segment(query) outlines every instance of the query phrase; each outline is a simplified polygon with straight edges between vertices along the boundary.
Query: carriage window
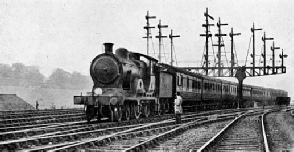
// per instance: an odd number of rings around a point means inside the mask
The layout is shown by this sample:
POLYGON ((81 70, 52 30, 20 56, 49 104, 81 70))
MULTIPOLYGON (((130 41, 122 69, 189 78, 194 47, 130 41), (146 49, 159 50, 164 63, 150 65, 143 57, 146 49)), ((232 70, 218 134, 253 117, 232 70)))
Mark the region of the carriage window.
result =
POLYGON ((185 77, 181 76, 181 81, 180 79, 181 82, 181 86, 183 84, 184 78, 185 77))
POLYGON ((178 86, 181 86, 183 81, 183 78, 180 74, 178 77, 177 75, 178 86))
POLYGON ((192 80, 192 89, 196 89, 196 80, 192 80))
POLYGON ((204 84, 204 89, 207 90, 208 88, 208 83, 206 81, 204 84))

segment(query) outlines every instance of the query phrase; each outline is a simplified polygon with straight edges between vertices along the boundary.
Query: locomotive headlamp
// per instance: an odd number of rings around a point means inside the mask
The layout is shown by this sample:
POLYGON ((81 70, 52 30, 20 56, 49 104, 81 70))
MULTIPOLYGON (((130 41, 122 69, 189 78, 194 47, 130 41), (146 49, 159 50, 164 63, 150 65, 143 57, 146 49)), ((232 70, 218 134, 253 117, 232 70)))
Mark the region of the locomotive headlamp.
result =
POLYGON ((94 91, 94 93, 98 95, 102 94, 102 89, 100 88, 96 88, 94 91))

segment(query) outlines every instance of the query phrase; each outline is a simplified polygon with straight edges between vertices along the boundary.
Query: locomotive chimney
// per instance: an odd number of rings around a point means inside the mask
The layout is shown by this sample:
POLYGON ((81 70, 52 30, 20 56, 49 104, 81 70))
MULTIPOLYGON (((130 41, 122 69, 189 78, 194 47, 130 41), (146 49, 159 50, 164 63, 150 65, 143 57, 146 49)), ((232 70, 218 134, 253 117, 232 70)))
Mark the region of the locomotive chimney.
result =
POLYGON ((113 54, 113 45, 115 44, 111 43, 104 43, 105 49, 105 53, 108 54, 113 54))

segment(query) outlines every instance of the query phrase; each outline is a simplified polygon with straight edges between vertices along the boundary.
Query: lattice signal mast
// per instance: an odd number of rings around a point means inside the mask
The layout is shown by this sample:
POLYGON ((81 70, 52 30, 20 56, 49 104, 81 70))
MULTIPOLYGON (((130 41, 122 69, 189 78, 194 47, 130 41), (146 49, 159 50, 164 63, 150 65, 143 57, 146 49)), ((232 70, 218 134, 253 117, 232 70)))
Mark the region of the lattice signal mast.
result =
POLYGON ((169 37, 171 41, 171 66, 173 66, 173 38, 180 37, 180 35, 173 35, 173 30, 171 30, 171 34, 169 34, 169 37))
POLYGON ((252 26, 251 31, 253 34, 253 54, 251 54, 252 60, 253 58, 253 64, 252 62, 253 66, 252 65, 253 69, 252 67, 253 72, 253 76, 255 76, 255 71, 256 73, 255 68, 255 31, 262 30, 261 28, 257 29, 255 29, 254 24, 253 22, 253 28, 252 26))
MULTIPOLYGON (((224 47, 224 43, 222 43, 222 40, 221 42, 223 36, 226 36, 226 34, 222 34, 221 30, 221 26, 224 26, 229 24, 225 24, 221 23, 221 21, 219 17, 219 22, 217 24, 218 30, 218 34, 215 34, 216 37, 218 37, 218 44, 213 44, 213 46, 217 46, 218 47, 218 51, 217 55, 218 59, 218 74, 219 76, 222 75, 223 69, 221 67, 221 59, 222 55, 221 52, 221 48, 224 47)), ((206 55, 208 55, 207 53, 206 55)))
MULTIPOLYGON (((222 36, 226 36, 226 34, 222 34, 221 29, 220 29, 222 25, 228 25, 226 24, 222 24, 220 20, 220 18, 217 24, 218 30, 218 34, 214 35, 218 37, 218 44, 214 44, 213 46, 218 46, 218 56, 217 54, 218 60, 217 62, 218 66, 216 67, 209 67, 208 64, 210 62, 208 59, 208 38, 212 36, 213 35, 209 33, 209 31, 208 27, 214 25, 212 24, 208 24, 208 21, 207 22, 207 23, 201 26, 206 27, 206 34, 200 34, 200 36, 206 36, 206 40, 205 45, 206 49, 205 60, 203 64, 204 66, 204 64, 207 66, 199 67, 182 67, 180 68, 188 70, 192 71, 192 70, 197 73, 203 73, 200 71, 204 71, 205 75, 209 76, 224 77, 232 77, 236 76, 238 68, 241 71, 241 67, 236 64, 236 61, 234 57, 235 56, 234 51, 234 41, 233 37, 241 34, 239 33, 233 33, 233 28, 231 29, 231 33, 229 34, 231 38, 231 65, 227 67, 221 66, 221 47, 225 47, 224 46, 221 42, 221 38, 222 36), (225 70, 229 70, 225 72, 222 71, 225 70), (216 72, 215 71, 217 70, 217 74, 215 74, 216 72)), ((287 58, 287 54, 286 56, 283 51, 282 53, 279 57, 281 58, 283 64, 281 66, 277 66, 275 63, 275 51, 281 47, 276 47, 274 41, 271 48, 272 52, 272 56, 271 58, 272 62, 272 66, 267 66, 267 62, 266 57, 267 57, 266 46, 266 41, 269 40, 273 40, 273 38, 267 38, 265 33, 264 32, 264 37, 262 37, 262 41, 264 42, 264 50, 262 54, 264 66, 256 67, 255 58, 256 54, 255 53, 255 31, 262 30, 261 28, 257 29, 255 28, 254 23, 252 29, 251 27, 251 31, 253 34, 253 52, 251 55, 252 59, 253 57, 253 62, 252 66, 247 66, 249 67, 243 66, 242 68, 246 75, 250 77, 256 76, 271 75, 277 74, 286 73, 286 68, 284 65, 284 58, 287 58), (270 74, 270 70, 272 71, 270 74)), ((208 9, 206 9, 205 15, 207 21, 209 16, 208 13, 208 9)))
POLYGON ((149 55, 149 38, 152 38, 151 34, 150 36, 151 32, 150 34, 150 29, 154 28, 156 27, 150 26, 149 19, 154 19, 157 17, 155 16, 149 16, 149 11, 147 11, 147 15, 145 17, 147 21, 147 26, 144 27, 144 30, 145 28, 147 32, 146 35, 148 36, 142 38, 147 38, 147 55, 149 55))
POLYGON ((158 60, 160 64, 161 62, 161 50, 162 38, 167 38, 167 36, 163 36, 162 33, 161 29, 163 28, 167 28, 169 26, 167 25, 161 25, 161 20, 159 20, 158 28, 159 30, 159 35, 155 37, 159 39, 159 51, 158 60))
POLYGON ((199 34, 206 37, 206 41, 205 45, 206 51, 204 64, 207 66, 203 67, 182 67, 180 68, 195 72, 199 74, 201 70, 205 72, 205 75, 209 76, 212 72, 214 74, 210 76, 223 77, 235 77, 239 80, 238 93, 238 100, 241 101, 243 97, 242 92, 243 81, 247 76, 252 77, 256 76, 271 75, 286 73, 286 68, 284 65, 284 58, 287 58, 282 49, 282 54, 279 55, 282 61, 282 66, 275 66, 275 50, 280 49, 280 47, 276 47, 274 41, 271 48, 272 52, 272 66, 267 66, 266 61, 266 40, 273 40, 273 38, 266 38, 265 32, 263 37, 261 38, 264 43, 264 50, 262 55, 264 64, 263 67, 255 67, 255 31, 261 30, 263 29, 256 29, 253 22, 253 27, 250 29, 253 34, 253 53, 250 55, 253 59, 253 65, 248 67, 244 66, 236 66, 234 56, 233 47, 234 43, 233 40, 233 36, 240 35, 240 33, 233 33, 233 29, 231 29, 230 37, 231 37, 231 67, 221 67, 221 49, 224 45, 221 42, 221 37, 226 35, 221 33, 220 26, 228 24, 221 24, 220 19, 217 25, 219 29, 219 33, 214 35, 218 37, 218 44, 213 46, 218 46, 218 67, 209 67, 208 64, 209 63, 208 56, 208 38, 212 36, 212 34, 209 34, 209 27, 214 25, 208 23, 208 17, 214 19, 208 13, 208 8, 204 14, 206 18, 206 24, 201 25, 206 28, 206 34, 199 34), (218 70, 217 75, 215 74, 215 70, 218 70), (228 70, 229 72, 223 72, 223 70, 228 70), (270 74, 270 68, 272 72, 270 74), (230 73, 227 76, 226 73, 230 73))
POLYGON ((235 60, 234 49, 234 36, 238 36, 242 34, 240 33, 235 33, 233 32, 233 28, 231 28, 231 33, 229 35, 231 38, 231 63, 230 76, 233 77, 234 75, 234 68, 236 64, 235 60))
MULTIPOLYGON (((266 53, 266 41, 269 40, 274 40, 274 38, 268 38, 267 39, 266 34, 264 31, 264 37, 262 37, 262 41, 264 42, 264 50, 262 56, 264 60, 263 61, 264 65, 263 69, 264 73, 264 75, 268 75, 267 69, 266 58, 267 54, 266 53)), ((283 68, 283 63, 282 66, 283 68)))
POLYGON ((206 52, 204 56, 205 56, 205 74, 208 75, 208 65, 209 63, 208 58, 208 54, 209 44, 208 46, 209 41, 209 37, 213 36, 211 35, 213 34, 210 34, 209 28, 210 26, 214 26, 214 24, 209 24, 209 17, 212 20, 214 20, 214 18, 208 14, 208 8, 206 8, 206 13, 205 11, 204 15, 206 19, 206 23, 201 26, 204 27, 205 27, 206 31, 205 29, 205 34, 200 34, 200 36, 204 36, 206 37, 205 48, 206 52))

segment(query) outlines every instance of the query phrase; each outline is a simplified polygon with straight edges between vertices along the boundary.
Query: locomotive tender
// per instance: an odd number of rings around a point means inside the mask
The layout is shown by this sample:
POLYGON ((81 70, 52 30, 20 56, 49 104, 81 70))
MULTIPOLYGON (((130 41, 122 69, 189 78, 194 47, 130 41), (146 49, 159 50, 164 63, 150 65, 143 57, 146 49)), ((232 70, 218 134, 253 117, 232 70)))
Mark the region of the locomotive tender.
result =
MULTIPOLYGON (((137 119, 140 117, 148 117, 151 115, 158 115, 173 112, 173 105, 176 92, 180 92, 183 98, 183 102, 182 106, 185 111, 190 110, 214 109, 225 108, 237 108, 237 83, 206 76, 194 73, 175 67, 162 63, 151 57, 143 54, 131 52, 123 48, 119 48, 113 54, 113 43, 104 43, 105 48, 105 52, 95 57, 92 62, 90 68, 90 73, 94 84, 91 92, 84 96, 74 96, 74 104, 85 105, 86 119, 89 121, 95 117, 99 120, 104 117, 108 117, 112 121, 120 121, 123 119, 137 119)), ((256 103, 259 105, 273 105, 277 97, 287 97, 288 93, 282 90, 266 88, 249 85, 243 85, 243 100, 239 107, 249 107, 256 103)))

